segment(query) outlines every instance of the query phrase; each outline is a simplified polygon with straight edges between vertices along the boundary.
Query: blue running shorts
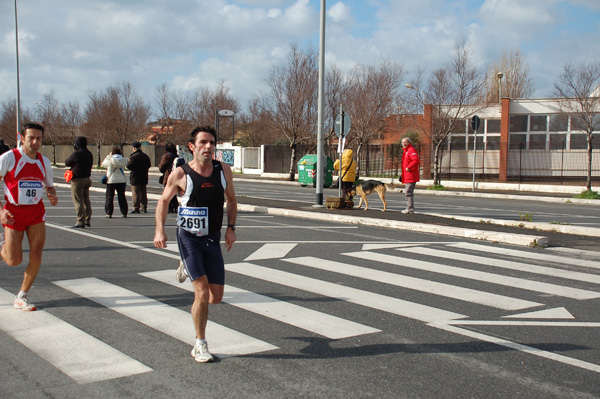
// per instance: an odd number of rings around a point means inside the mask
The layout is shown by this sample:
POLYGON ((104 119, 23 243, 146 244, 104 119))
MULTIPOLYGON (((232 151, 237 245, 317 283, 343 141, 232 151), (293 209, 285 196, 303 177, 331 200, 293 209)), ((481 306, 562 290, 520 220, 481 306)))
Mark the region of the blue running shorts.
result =
POLYGON ((220 241, 221 233, 219 232, 203 236, 198 236, 178 227, 177 234, 177 239, 179 251, 187 274, 191 281, 206 275, 210 284, 225 285, 225 274, 224 261, 220 245, 220 241))

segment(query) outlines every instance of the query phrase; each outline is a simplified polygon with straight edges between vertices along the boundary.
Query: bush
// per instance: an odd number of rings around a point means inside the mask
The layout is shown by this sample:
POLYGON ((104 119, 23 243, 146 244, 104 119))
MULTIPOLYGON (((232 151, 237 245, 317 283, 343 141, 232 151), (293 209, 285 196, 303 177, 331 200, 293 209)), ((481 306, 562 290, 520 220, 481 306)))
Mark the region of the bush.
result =
POLYGON ((584 199, 600 199, 600 195, 596 192, 591 190, 585 190, 578 195, 573 198, 584 199))

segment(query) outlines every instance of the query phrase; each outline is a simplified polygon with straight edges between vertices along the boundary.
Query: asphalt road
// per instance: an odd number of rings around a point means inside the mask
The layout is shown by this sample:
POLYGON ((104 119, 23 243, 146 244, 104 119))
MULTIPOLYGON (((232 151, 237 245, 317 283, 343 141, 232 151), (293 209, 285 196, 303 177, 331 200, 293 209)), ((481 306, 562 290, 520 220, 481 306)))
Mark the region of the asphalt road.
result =
MULTIPOLYGON (((520 221, 526 220, 530 221, 587 227, 600 228, 600 201, 595 205, 580 205, 569 201, 569 197, 559 197, 542 193, 528 193, 527 197, 535 196, 539 198, 546 197, 553 198, 557 202, 536 201, 514 198, 509 199, 503 198, 506 194, 497 194, 490 192, 477 192, 475 196, 471 197, 469 192, 448 193, 432 192, 427 190, 419 189, 415 193, 415 208, 417 212, 424 214, 443 214, 449 216, 460 216, 471 217, 484 220, 489 219, 520 221)), ((241 196, 282 201, 302 202, 308 205, 316 203, 316 197, 315 188, 307 186, 302 188, 298 183, 280 184, 268 184, 251 179, 241 179, 236 179, 236 192, 241 196)), ((402 211, 406 206, 403 193, 390 191, 386 195, 387 207, 388 211, 402 211)), ((375 193, 368 196, 369 206, 371 210, 382 210, 382 202, 375 193)), ((324 188, 324 196, 339 196, 339 189, 324 188)), ((358 198, 355 198, 355 204, 358 205, 358 198)), ((518 197, 517 193, 512 196, 518 197)))
MULTIPOLYGON (((67 187, 59 187, 59 205, 48 209, 48 235, 43 267, 30 296, 42 310, 25 314, 9 307, 24 268, 3 268, 0 295, 0 397, 122 398, 206 397, 259 398, 410 398, 473 397, 502 398, 600 398, 600 351, 598 309, 600 294, 600 264, 544 250, 365 226, 279 216, 256 212, 240 212, 238 219, 238 241, 226 256, 227 286, 223 304, 210 307, 209 346, 219 357, 215 364, 197 365, 189 354, 194 337, 189 313, 192 297, 189 281, 180 285, 173 280, 178 258, 174 241, 166 251, 152 248, 154 199, 149 214, 104 219, 102 192, 93 192, 94 217, 91 228, 82 231, 68 228, 74 223, 74 210, 67 187)), ((236 183, 238 195, 246 195, 244 185, 236 183)), ((167 231, 173 240, 174 227, 167 231)))

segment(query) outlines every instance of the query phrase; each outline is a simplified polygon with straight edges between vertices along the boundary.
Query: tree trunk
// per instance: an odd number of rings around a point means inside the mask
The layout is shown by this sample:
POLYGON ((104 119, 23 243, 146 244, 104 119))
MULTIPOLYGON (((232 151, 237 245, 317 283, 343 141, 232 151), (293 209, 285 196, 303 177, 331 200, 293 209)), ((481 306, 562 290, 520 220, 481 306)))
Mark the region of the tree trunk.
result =
POLYGON ((439 157, 441 146, 439 142, 435 147, 434 158, 434 166, 433 185, 436 186, 441 184, 440 171, 440 162, 439 157))
POLYGON ((56 164, 56 146, 54 142, 52 143, 53 153, 53 159, 52 163, 55 164, 56 164))
POLYGON ((291 147, 292 152, 291 153, 290 165, 289 176, 289 181, 294 181, 295 179, 295 173, 296 153, 296 144, 292 144, 291 147))
POLYGON ((99 143, 97 146, 97 158, 98 162, 97 166, 100 167, 102 162, 101 155, 101 146, 99 143))
POLYGON ((588 134, 588 138, 587 159, 587 176, 586 185, 587 191, 591 191, 592 185, 592 141, 593 137, 592 134, 588 134))

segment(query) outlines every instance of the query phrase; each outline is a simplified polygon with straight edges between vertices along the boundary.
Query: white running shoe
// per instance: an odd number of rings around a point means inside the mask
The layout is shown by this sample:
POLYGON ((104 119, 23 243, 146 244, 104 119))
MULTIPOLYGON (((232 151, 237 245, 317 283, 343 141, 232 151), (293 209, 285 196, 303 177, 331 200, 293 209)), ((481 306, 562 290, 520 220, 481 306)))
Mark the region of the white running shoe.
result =
POLYGON ((207 343, 203 344, 195 345, 191 352, 192 357, 194 357, 196 362, 203 363, 207 363, 212 362, 214 361, 214 357, 210 353, 208 350, 207 343))
POLYGON ((20 298, 16 297, 14 303, 13 308, 18 309, 25 311, 34 311, 38 308, 34 305, 29 303, 27 297, 24 297, 20 298))
POLYGON ((414 212, 415 211, 411 210, 406 209, 404 210, 400 213, 407 214, 413 214, 414 212))
POLYGON ((184 265, 182 261, 181 260, 178 268, 176 271, 176 279, 179 283, 183 283, 187 278, 184 265))

